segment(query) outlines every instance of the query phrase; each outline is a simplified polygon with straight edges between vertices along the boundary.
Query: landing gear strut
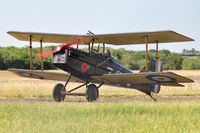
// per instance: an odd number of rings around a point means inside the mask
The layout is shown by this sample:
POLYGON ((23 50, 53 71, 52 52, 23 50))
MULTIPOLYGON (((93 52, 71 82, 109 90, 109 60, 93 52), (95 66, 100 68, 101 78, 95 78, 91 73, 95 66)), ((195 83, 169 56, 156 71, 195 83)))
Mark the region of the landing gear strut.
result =
POLYGON ((81 96, 86 96, 86 98, 88 102, 92 102, 97 100, 99 96, 99 92, 98 88, 99 88, 104 84, 102 83, 98 86, 97 86, 94 84, 90 84, 87 82, 77 87, 75 87, 75 88, 68 91, 65 90, 67 89, 65 89, 71 77, 71 75, 70 75, 67 80, 65 84, 65 85, 59 83, 58 85, 57 83, 53 89, 53 97, 54 101, 59 102, 64 101, 64 100, 66 96, 66 95, 81 96), (86 90, 85 93, 74 93, 72 92, 82 87, 85 86, 86 86, 86 90))

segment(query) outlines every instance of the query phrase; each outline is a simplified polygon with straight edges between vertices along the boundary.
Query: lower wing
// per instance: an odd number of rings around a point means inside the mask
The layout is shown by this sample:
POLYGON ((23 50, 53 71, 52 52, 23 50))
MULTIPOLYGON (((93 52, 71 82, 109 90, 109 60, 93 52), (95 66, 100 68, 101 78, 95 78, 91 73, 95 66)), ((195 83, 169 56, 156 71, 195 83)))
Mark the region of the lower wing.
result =
POLYGON ((194 81, 190 79, 176 74, 171 72, 148 72, 150 73, 145 72, 145 73, 130 73, 112 74, 106 74, 99 76, 92 76, 91 78, 100 82, 102 82, 113 85, 129 86, 134 85, 154 84, 158 84, 166 86, 184 86, 178 83, 189 83, 194 82, 194 81))
MULTIPOLYGON (((131 85, 137 85, 154 84, 158 84, 166 86, 184 86, 178 83, 189 83, 194 82, 194 81, 190 79, 176 74, 171 72, 152 72, 150 73, 135 73, 137 74, 131 73, 111 74, 106 74, 99 76, 93 76, 89 77, 95 82, 99 82, 100 83, 102 82, 106 84, 115 85, 127 86, 128 87, 131 85)), ((51 80, 61 81, 65 81, 68 79, 69 75, 68 73, 50 72, 44 72, 36 70, 16 69, 9 69, 7 70, 19 76, 24 77, 40 79, 51 80)), ((75 82, 85 82, 73 76, 72 76, 70 80, 70 81, 75 82)))
MULTIPOLYGON (((9 69, 7 70, 17 75, 22 77, 33 78, 40 79, 51 80, 62 81, 66 81, 70 75, 67 73, 51 72, 43 72, 38 70, 34 70, 20 69, 9 69)), ((73 76, 71 76, 70 81, 75 82, 85 82, 73 76)))

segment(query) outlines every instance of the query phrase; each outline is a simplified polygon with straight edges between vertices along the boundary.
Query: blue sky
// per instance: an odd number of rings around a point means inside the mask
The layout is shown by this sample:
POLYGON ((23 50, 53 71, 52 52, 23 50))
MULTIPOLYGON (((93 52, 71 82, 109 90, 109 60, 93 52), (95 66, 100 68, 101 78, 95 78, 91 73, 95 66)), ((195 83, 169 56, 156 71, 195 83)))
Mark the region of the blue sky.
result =
MULTIPOLYGON (((164 44, 160 44, 160 49, 168 49, 172 51, 181 52, 183 48, 188 49, 194 48, 200 50, 199 44, 200 44, 200 0, 153 0, 149 1, 145 0, 56 0, 35 0, 31 1, 25 0, 0 0, 0 46, 8 46, 12 45, 17 46, 23 46, 28 45, 28 43, 19 41, 5 33, 10 30, 19 31, 46 32, 54 33, 79 34, 85 34, 89 29, 96 34, 109 33, 137 32, 146 31, 172 30, 195 39, 195 42, 164 44)), ((145 49, 145 45, 136 45, 132 46, 125 46, 126 49, 141 50, 145 49)), ((154 45, 150 45, 150 48, 154 48, 154 45)))

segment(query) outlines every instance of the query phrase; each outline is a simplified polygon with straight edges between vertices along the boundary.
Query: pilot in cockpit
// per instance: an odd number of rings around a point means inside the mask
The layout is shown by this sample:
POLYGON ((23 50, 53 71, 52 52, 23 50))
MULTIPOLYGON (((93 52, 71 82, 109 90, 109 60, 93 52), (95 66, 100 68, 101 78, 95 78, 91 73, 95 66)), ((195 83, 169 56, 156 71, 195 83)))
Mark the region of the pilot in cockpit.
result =
POLYGON ((105 58, 110 58, 111 57, 111 53, 110 50, 105 50, 105 53, 104 51, 103 55, 105 58))

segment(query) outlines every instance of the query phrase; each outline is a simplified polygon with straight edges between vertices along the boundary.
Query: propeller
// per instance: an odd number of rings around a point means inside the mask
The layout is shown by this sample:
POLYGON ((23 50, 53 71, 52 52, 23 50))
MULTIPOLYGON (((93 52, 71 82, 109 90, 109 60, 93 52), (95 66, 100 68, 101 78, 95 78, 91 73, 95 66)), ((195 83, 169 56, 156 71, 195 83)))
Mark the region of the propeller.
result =
POLYGON ((48 56, 58 52, 62 50, 63 49, 69 48, 70 47, 74 45, 79 45, 80 43, 80 39, 76 39, 78 40, 75 40, 68 42, 65 43, 56 47, 56 49, 48 51, 45 51, 37 53, 37 57, 40 58, 44 57, 43 58, 49 57, 48 56))

